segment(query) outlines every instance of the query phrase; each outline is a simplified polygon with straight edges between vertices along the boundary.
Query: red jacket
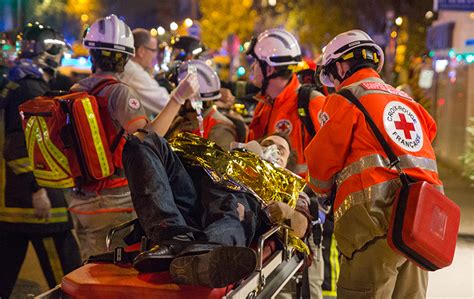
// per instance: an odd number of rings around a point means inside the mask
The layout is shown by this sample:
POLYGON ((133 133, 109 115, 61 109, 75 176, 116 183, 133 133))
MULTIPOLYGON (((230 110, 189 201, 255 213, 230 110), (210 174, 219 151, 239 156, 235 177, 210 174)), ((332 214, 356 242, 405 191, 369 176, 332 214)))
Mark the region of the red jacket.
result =
MULTIPOLYGON (((388 159, 380 144, 375 137, 362 112, 345 98, 338 94, 333 94, 328 96, 321 112, 325 123, 305 151, 305 155, 308 162, 311 188, 322 197, 328 195, 334 183, 338 186, 334 203, 335 233, 341 251, 347 256, 375 237, 384 235, 387 230, 393 196, 400 184, 397 171, 386 167, 388 159)), ((431 144, 436 134, 436 124, 426 110, 406 94, 383 82, 373 69, 363 69, 350 76, 339 88, 350 89, 365 107, 401 162, 400 166, 412 178, 426 181, 442 189, 438 175, 435 154, 431 144)))
MULTIPOLYGON (((298 115, 298 91, 300 84, 296 76, 294 74, 290 81, 283 91, 275 98, 272 104, 262 101, 258 103, 254 113, 254 116, 249 128, 249 140, 253 140, 262 138, 277 132, 288 134, 292 148, 296 153, 297 157, 297 164, 295 172, 301 176, 307 175, 307 167, 304 155, 304 150, 311 140, 311 137, 298 115)), ((325 97, 319 93, 310 100, 309 108, 311 118, 317 131, 319 127, 318 122, 318 114, 323 105, 325 97)))

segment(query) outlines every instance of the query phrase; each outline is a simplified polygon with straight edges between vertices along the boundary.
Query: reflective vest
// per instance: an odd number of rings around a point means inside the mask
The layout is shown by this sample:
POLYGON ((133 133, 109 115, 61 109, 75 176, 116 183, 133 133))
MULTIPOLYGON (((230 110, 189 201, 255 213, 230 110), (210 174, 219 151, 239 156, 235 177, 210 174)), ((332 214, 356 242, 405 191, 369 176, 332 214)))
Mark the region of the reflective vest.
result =
MULTIPOLYGON (((274 100, 272 104, 262 101, 258 103, 255 110, 253 119, 249 127, 249 140, 254 140, 262 138, 278 132, 288 135, 291 143, 292 149, 296 153, 297 159, 297 164, 295 172, 301 176, 305 176, 308 168, 304 156, 304 150, 311 140, 311 136, 306 129, 298 114, 298 88, 301 86, 295 74, 285 88, 274 100)), ((324 102, 324 96, 319 94, 310 100, 309 107, 310 114, 316 129, 318 128, 317 123, 318 118, 317 116, 324 102)))
POLYGON ((18 105, 40 92, 47 92, 47 86, 44 81, 33 78, 26 78, 17 82, 9 81, 0 94, 0 230, 21 233, 53 233, 68 230, 72 227, 62 189, 56 190, 46 189, 51 203, 51 216, 48 220, 35 218, 31 194, 38 189, 32 172, 33 168, 30 163, 27 153, 24 134, 21 128, 20 116, 18 112, 18 105))
MULTIPOLYGON (((334 183, 338 186, 334 203, 335 233, 341 253, 349 257, 356 250, 372 239, 386 234, 393 196, 400 185, 396 169, 387 169, 388 160, 381 146, 373 134, 362 113, 350 102, 338 94, 334 94, 327 97, 320 115, 323 126, 306 149, 305 155, 309 165, 310 186, 321 197, 328 196, 334 183)), ((405 93, 383 82, 373 69, 362 69, 349 78, 338 88, 350 89, 368 111, 401 162, 400 167, 413 179, 426 181, 442 189, 442 184, 438 176, 435 154, 431 144, 436 134, 436 126, 433 119, 423 107, 414 101, 405 93)))

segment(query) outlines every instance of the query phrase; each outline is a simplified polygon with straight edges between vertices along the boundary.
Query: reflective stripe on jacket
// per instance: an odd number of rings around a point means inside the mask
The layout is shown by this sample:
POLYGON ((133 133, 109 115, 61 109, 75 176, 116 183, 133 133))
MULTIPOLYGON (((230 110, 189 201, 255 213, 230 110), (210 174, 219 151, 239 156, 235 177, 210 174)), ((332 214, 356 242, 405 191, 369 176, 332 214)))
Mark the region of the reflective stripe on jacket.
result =
MULTIPOLYGON (((356 250, 372 239, 386 234, 393 196, 400 185, 396 169, 387 169, 388 160, 381 146, 372 132, 361 111, 342 96, 334 94, 327 97, 322 113, 328 114, 328 119, 305 151, 305 155, 309 163, 310 185, 320 196, 328 196, 334 182, 338 186, 334 203, 335 233, 341 252, 348 257, 356 250)), ((436 134, 436 125, 428 112, 406 94, 395 89, 382 81, 377 73, 371 69, 362 69, 343 82, 340 88, 346 88, 352 91, 368 111, 374 121, 401 161, 400 166, 413 179, 426 181, 442 189, 442 185, 438 176, 434 151, 431 144, 436 134)))

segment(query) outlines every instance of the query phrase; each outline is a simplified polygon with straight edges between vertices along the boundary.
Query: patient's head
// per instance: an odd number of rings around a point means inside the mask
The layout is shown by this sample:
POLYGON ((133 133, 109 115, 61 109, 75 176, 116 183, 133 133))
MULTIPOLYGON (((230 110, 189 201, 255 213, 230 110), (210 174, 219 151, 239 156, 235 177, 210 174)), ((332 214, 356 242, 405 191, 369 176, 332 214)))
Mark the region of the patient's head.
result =
POLYGON ((263 139, 260 143, 263 148, 264 156, 267 156, 274 160, 277 164, 290 170, 293 170, 295 166, 295 155, 292 149, 289 141, 287 136, 279 133, 276 133, 263 139))

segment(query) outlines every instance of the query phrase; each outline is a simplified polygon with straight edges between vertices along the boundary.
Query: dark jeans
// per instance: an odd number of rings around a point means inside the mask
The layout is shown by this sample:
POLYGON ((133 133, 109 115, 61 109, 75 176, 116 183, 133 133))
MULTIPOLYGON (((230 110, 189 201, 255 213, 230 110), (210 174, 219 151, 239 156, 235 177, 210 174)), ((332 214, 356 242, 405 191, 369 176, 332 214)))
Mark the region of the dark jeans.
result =
POLYGON ((244 246, 249 245, 255 233, 257 226, 258 205, 249 194, 245 193, 230 191, 214 183, 206 173, 199 167, 186 167, 172 150, 165 139, 153 133, 148 133, 143 142, 131 135, 124 148, 123 155, 123 162, 131 193, 133 203, 141 224, 147 236, 156 243, 169 240, 173 237, 187 233, 193 233, 194 238, 202 241, 213 242, 229 246, 244 246), (240 221, 237 207, 238 203, 242 204, 246 211, 244 221, 240 221))

